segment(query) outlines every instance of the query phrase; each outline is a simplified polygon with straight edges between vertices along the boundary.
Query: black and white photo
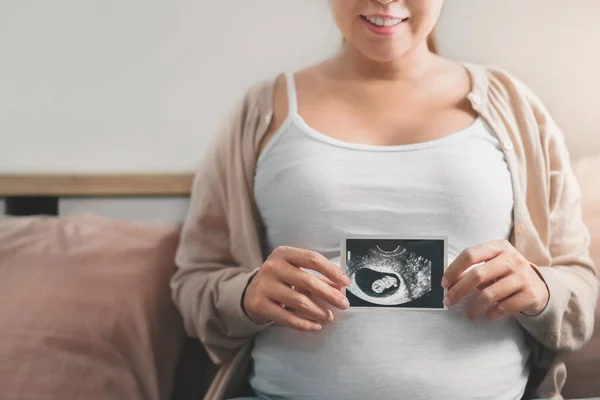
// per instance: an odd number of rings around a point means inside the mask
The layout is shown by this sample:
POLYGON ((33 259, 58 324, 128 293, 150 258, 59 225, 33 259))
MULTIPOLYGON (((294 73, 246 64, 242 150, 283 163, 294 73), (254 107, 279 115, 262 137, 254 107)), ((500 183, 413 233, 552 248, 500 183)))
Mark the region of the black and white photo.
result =
POLYGON ((342 266, 352 281, 345 291, 351 307, 393 307, 409 309, 445 309, 443 302, 444 292, 441 283, 446 263, 446 239, 441 237, 415 238, 369 237, 355 237, 342 240, 342 266))

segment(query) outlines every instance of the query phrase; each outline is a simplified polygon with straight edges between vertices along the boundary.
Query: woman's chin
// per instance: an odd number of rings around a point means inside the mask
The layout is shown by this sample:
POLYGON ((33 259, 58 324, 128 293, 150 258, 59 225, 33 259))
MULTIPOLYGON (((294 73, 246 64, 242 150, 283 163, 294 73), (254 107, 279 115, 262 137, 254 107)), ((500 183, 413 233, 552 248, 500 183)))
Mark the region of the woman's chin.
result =
POLYGON ((379 48, 368 47, 364 48, 359 48, 359 51, 368 59, 374 62, 385 64, 386 63, 392 63, 403 58, 409 51, 409 46, 389 45, 385 46, 378 46, 379 48))

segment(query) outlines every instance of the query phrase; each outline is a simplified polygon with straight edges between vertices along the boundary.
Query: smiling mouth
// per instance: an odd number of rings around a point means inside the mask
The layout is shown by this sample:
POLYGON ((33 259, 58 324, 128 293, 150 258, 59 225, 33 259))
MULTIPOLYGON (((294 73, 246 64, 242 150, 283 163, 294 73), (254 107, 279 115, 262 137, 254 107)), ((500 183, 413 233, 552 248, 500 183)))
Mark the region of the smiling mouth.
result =
POLYGON ((389 27, 393 27, 398 25, 404 22, 408 21, 409 18, 402 18, 384 17, 376 16, 372 17, 361 15, 361 19, 362 19, 375 27, 382 28, 389 27))

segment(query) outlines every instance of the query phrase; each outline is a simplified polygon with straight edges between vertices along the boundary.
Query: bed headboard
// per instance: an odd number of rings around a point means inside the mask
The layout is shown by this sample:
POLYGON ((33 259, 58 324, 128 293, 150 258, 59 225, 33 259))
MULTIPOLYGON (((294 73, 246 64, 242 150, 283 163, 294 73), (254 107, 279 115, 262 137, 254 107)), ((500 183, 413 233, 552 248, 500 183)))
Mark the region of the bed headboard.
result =
POLYGON ((190 194, 193 178, 193 173, 173 173, 169 174, 0 174, 0 198, 4 198, 6 203, 6 213, 10 215, 28 215, 43 214, 58 215, 58 199, 66 197, 171 197, 186 197, 190 194))

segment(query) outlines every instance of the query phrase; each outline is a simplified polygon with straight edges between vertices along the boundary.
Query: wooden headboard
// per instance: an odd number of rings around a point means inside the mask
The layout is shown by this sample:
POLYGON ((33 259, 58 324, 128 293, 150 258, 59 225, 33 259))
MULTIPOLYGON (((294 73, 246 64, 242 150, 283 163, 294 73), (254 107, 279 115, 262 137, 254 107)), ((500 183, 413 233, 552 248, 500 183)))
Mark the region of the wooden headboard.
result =
POLYGON ((7 214, 11 215, 56 214, 58 210, 58 200, 62 197, 168 197, 176 196, 181 197, 189 197, 193 179, 193 173, 174 173, 172 174, 0 174, 0 199, 5 198, 7 214))
POLYGON ((0 197, 31 196, 54 196, 59 197, 70 196, 189 196, 193 178, 193 174, 180 174, 63 174, 0 174, 0 197))

